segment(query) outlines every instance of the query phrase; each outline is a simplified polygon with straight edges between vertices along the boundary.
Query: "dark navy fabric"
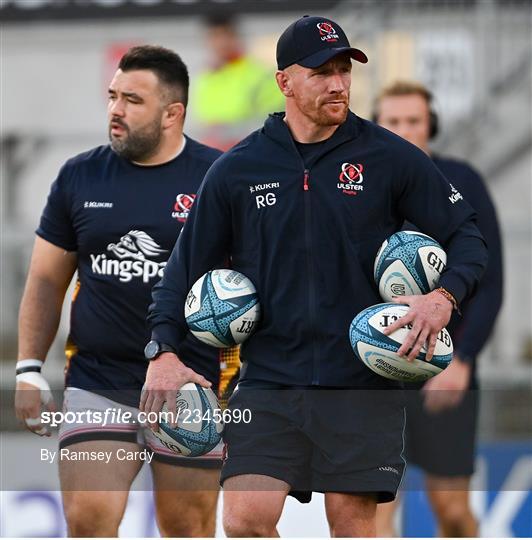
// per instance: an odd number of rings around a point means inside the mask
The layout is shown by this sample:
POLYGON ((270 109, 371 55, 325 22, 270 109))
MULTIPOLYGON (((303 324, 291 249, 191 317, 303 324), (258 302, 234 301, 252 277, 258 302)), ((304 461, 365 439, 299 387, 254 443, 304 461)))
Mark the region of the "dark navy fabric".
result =
POLYGON ((164 277, 154 288, 149 318, 153 337, 178 346, 188 333, 182 309, 187 292, 196 279, 229 253, 233 268, 249 277, 257 289, 261 304, 261 319, 256 332, 242 347, 242 380, 261 380, 287 385, 352 386, 393 386, 397 384, 376 375, 354 357, 348 338, 348 328, 354 316, 368 306, 381 302, 373 277, 374 258, 383 240, 400 229, 405 218, 439 241, 448 253, 448 265, 440 281, 460 302, 473 291, 486 265, 487 255, 485 244, 474 222, 474 212, 423 152, 390 132, 352 114, 321 147, 321 152, 307 164, 303 162, 280 112, 269 117, 263 126, 215 162, 207 174, 189 219, 170 258, 164 277))
POLYGON ((250 474, 259 474, 280 479, 290 484, 290 494, 303 503, 310 502, 312 492, 376 493, 379 503, 393 500, 402 478, 405 466, 403 436, 405 425, 403 390, 322 389, 285 387, 277 390, 239 385, 229 401, 229 407, 235 417, 243 416, 249 410, 252 422, 231 422, 224 425, 224 440, 227 449, 220 480, 222 486, 229 477, 250 474))
POLYGON ((305 165, 306 166, 314 161, 318 157, 321 152, 321 148, 327 141, 322 141, 315 143, 302 143, 294 141, 297 149, 305 165))
MULTIPOLYGON (((108 146, 101 146, 66 161, 53 185, 36 234, 67 251, 77 251, 78 262, 77 287, 72 304, 70 332, 66 348, 67 356, 66 384, 102 394, 129 405, 137 406, 147 367, 142 351, 150 336, 145 320, 153 286, 161 277, 171 251, 182 228, 203 177, 210 166, 221 153, 187 138, 184 150, 173 161, 157 166, 138 166, 120 157, 108 146)), ((219 371, 218 350, 201 344, 190 335, 178 344, 181 360, 217 384, 219 371)))
POLYGON ((487 267, 474 295, 463 303, 461 308, 462 316, 454 314, 449 327, 453 340, 455 353, 465 361, 476 364, 475 360, 488 340, 493 328, 503 300, 503 269, 501 240, 498 219, 492 200, 480 175, 470 166, 464 162, 439 156, 434 156, 433 160, 435 164, 477 212, 477 225, 486 242, 489 254, 487 267))
POLYGON ((429 474, 448 477, 471 476, 475 470, 477 425, 479 401, 479 391, 472 388, 466 391, 461 401, 454 407, 434 413, 428 412, 425 407, 425 395, 419 391, 405 391, 406 405, 405 457, 409 465, 416 465, 429 474))
MULTIPOLYGON (((434 163, 449 181, 464 197, 477 213, 477 225, 486 242, 489 256, 487 266, 474 295, 464 301, 461 306, 461 314, 454 312, 447 328, 451 334, 456 355, 476 368, 476 358, 488 340, 495 324, 503 300, 503 268, 501 238, 498 220, 495 208, 482 178, 471 166, 462 161, 437 155, 432 157, 434 163)), ((407 230, 417 228, 406 222, 403 228, 407 230)), ((474 372, 471 378, 472 388, 476 383, 474 372)))

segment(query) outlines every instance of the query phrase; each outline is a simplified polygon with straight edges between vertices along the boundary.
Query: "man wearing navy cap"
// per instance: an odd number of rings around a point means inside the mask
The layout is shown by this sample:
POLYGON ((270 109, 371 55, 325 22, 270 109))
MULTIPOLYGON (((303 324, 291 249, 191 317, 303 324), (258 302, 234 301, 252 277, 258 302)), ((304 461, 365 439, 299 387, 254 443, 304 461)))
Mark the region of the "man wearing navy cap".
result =
MULTIPOLYGON (((352 47, 338 24, 322 17, 303 17, 288 27, 278 41, 276 81, 286 100, 286 112, 271 114, 263 126, 221 157, 209 170, 189 218, 172 253, 162 280, 154 287, 149 319, 153 339, 168 343, 176 350, 189 331, 182 312, 186 296, 195 280, 223 260, 231 260, 232 268, 245 274, 256 286, 261 304, 261 320, 255 333, 241 346, 242 370, 238 387, 228 403, 232 411, 249 409, 252 421, 225 423, 225 458, 221 478, 224 489, 224 528, 228 537, 279 536, 276 528, 288 494, 308 503, 313 491, 324 493, 327 517, 332 536, 375 536, 376 503, 393 500, 404 471, 403 449, 404 407, 399 383, 378 376, 355 358, 348 339, 348 327, 357 312, 381 301, 372 275, 374 257, 383 240, 409 220, 444 245, 449 261, 440 281, 441 288, 425 295, 401 297, 401 302, 411 306, 407 315, 384 330, 387 334, 407 324, 412 327, 399 352, 412 360, 425 344, 430 361, 439 331, 448 323, 452 311, 474 289, 488 258, 484 241, 474 223, 474 210, 460 197, 452 197, 451 186, 422 151, 388 131, 349 112, 351 59, 366 63, 365 53, 352 47)), ((191 371, 174 353, 165 353, 149 366, 143 398, 144 410, 156 410, 165 399, 176 399, 166 388, 180 388, 191 371)))

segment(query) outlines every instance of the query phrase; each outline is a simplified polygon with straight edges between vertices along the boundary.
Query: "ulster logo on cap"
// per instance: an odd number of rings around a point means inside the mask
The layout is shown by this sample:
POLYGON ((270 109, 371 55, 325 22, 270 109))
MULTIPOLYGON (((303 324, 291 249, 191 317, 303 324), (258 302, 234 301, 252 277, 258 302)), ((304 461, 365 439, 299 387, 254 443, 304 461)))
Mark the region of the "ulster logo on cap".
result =
POLYGON ((317 27, 322 41, 329 42, 334 42, 338 41, 339 37, 334 27, 328 22, 323 22, 317 23, 317 27))

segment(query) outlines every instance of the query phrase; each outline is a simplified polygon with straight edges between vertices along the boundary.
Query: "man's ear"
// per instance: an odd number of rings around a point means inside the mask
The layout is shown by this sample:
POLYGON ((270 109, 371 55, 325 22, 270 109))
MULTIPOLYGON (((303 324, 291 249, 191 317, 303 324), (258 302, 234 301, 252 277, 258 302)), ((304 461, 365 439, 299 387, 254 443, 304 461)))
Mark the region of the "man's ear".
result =
POLYGON ((292 81, 289 73, 285 70, 278 70, 275 75, 278 86, 281 91, 285 97, 293 97, 294 94, 292 88, 292 81))
POLYGON ((164 115, 162 124, 164 129, 173 126, 175 123, 184 121, 186 110, 184 105, 180 102, 175 102, 167 105, 164 115))

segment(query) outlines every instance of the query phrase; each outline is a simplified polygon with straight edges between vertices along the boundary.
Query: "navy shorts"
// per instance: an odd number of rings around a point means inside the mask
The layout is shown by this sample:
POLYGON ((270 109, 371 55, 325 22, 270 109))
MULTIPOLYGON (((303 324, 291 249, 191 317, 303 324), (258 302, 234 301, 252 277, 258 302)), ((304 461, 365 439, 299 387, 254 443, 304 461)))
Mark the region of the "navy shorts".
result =
POLYGON ((437 476, 450 477, 471 476, 474 471, 478 406, 478 390, 471 389, 466 392, 462 401, 454 408, 437 413, 430 413, 425 410, 423 393, 417 390, 406 390, 407 415, 406 430, 406 456, 407 462, 418 466, 428 473, 437 476))
POLYGON ((233 411, 232 418, 248 418, 249 422, 242 421, 226 423, 224 430, 225 454, 220 483, 231 477, 247 474, 264 475, 285 481, 290 485, 292 495, 302 502, 310 502, 312 491, 321 492, 362 493, 375 494, 379 502, 386 502, 394 499, 404 472, 403 441, 405 418, 403 393, 399 390, 371 390, 304 388, 278 388, 251 387, 240 384, 229 401, 229 408, 233 411))

